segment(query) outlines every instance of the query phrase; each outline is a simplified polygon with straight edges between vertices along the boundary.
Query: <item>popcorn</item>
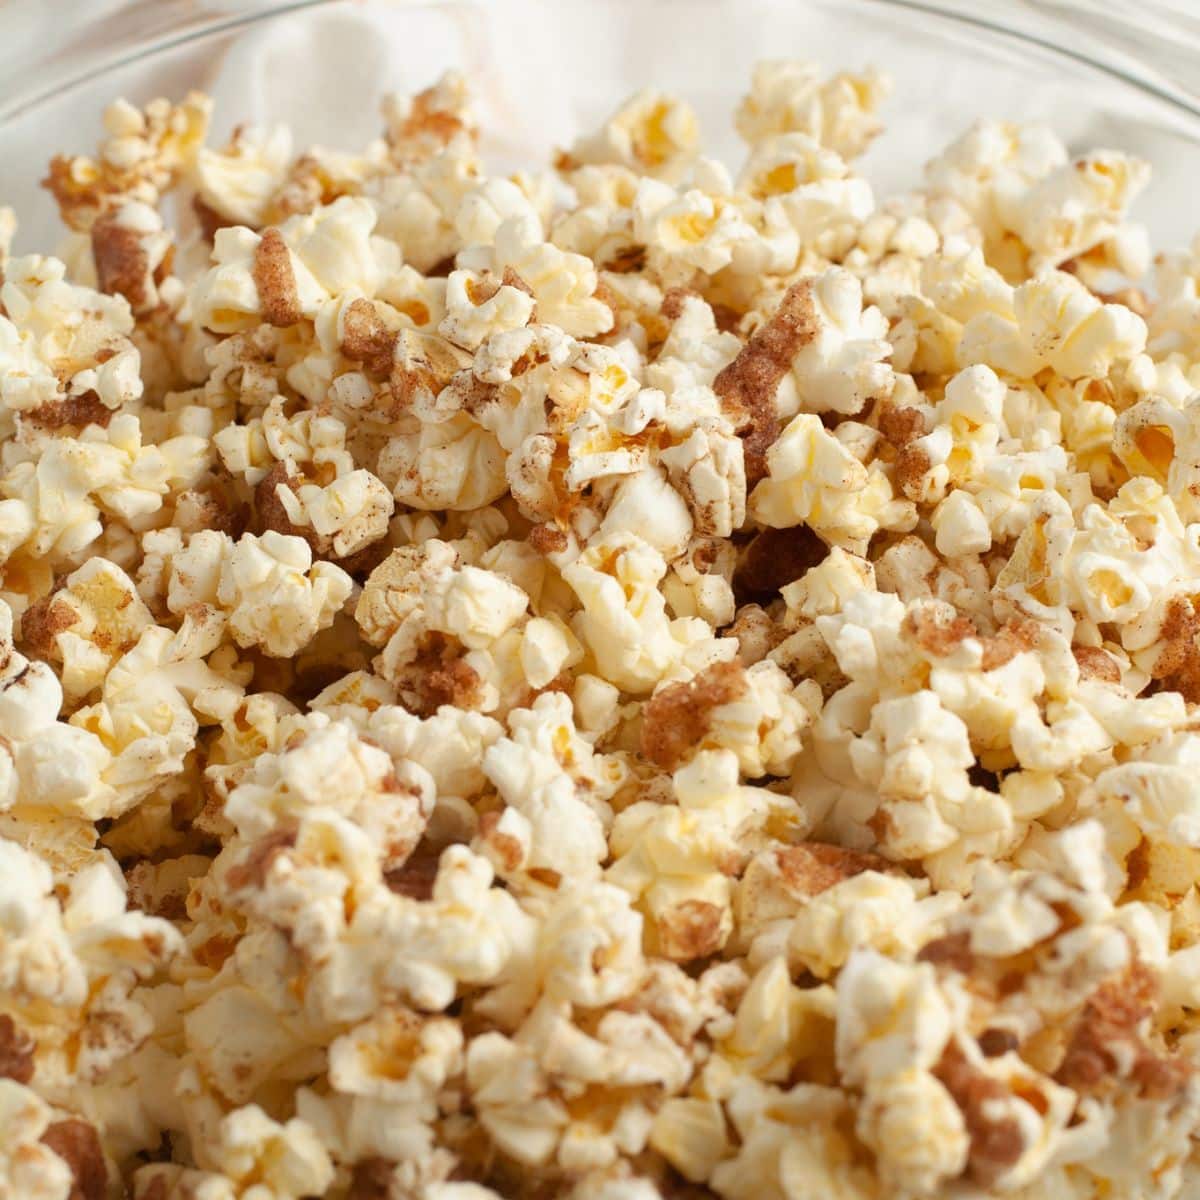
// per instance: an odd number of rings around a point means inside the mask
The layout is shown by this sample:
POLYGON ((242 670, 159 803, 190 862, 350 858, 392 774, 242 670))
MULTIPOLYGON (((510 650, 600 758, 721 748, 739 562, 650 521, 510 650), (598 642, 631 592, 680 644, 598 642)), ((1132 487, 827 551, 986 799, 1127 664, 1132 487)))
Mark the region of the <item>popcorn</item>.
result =
POLYGON ((1114 363, 1131 359, 1142 351, 1147 336, 1144 320, 1122 305, 1101 303, 1080 282, 1061 272, 1046 272, 1021 285, 1012 295, 1012 316, 983 313, 967 322, 959 352, 965 362, 992 362, 1017 376, 1030 377, 1046 365, 1066 378, 1105 377, 1114 363))
POLYGON ((783 133, 756 143, 742 174, 742 186, 752 195, 763 200, 762 222, 767 229, 792 227, 797 237, 797 251, 802 247, 832 257, 854 238, 857 224, 870 217, 875 203, 869 183, 852 175, 840 156, 803 133, 783 133))
POLYGON ((124 295, 135 315, 141 316, 153 311, 160 303, 159 277, 167 272, 166 259, 173 245, 157 212, 146 204, 130 201, 102 213, 91 226, 91 244, 99 288, 103 293, 124 295))
POLYGON ((0 552, 6 559, 18 551, 65 564, 98 539, 103 527, 101 516, 134 522, 158 512, 166 496, 195 484, 205 470, 209 451, 202 438, 191 435, 174 436, 157 445, 144 444, 137 417, 122 413, 110 421, 107 428, 91 425, 78 437, 55 438, 36 463, 22 460, 0 477, 0 503, 5 517, 0 532, 0 552))
POLYGON ((729 751, 701 751, 690 764, 677 770, 673 780, 679 807, 637 802, 622 812, 613 825, 611 841, 616 860, 608 877, 640 899, 652 920, 659 952, 667 958, 684 961, 714 953, 724 945, 732 928, 730 875, 736 872, 746 836, 762 826, 771 808, 767 795, 737 785, 737 761, 729 751))
POLYGON ((638 172, 669 178, 679 174, 696 151, 699 135, 696 115, 686 103, 652 89, 643 89, 623 104, 596 133, 577 139, 565 157, 572 168, 579 164, 604 163, 617 164, 638 172))
POLYGON ((194 322, 218 334, 253 328, 261 320, 276 326, 290 326, 304 318, 315 319, 322 304, 352 288, 368 295, 373 294, 382 271, 375 255, 383 255, 385 265, 400 265, 386 254, 387 243, 370 237, 376 221, 375 209, 361 198, 344 197, 311 215, 298 215, 260 234, 240 226, 217 230, 212 253, 216 264, 196 283, 192 300, 194 322))
POLYGON ((532 708, 514 711, 509 717, 510 735, 493 743, 484 756, 483 770, 502 798, 529 822, 530 849, 524 857, 528 866, 577 878, 594 877, 606 852, 605 830, 612 816, 606 802, 625 775, 617 762, 594 754, 574 729, 570 702, 562 694, 548 693, 538 698, 532 708))
POLYGON ((154 622, 128 576, 108 560, 95 556, 66 578, 66 588, 51 595, 42 612, 26 611, 22 621, 22 637, 46 656, 53 656, 61 662, 60 675, 67 703, 78 701, 100 686, 117 659, 136 644, 144 630, 154 622))
POLYGON ((802 131, 848 160, 861 153, 882 128, 874 111, 891 89, 886 77, 872 70, 860 76, 842 73, 823 81, 814 65, 798 61, 774 60, 761 63, 755 68, 751 89, 734 117, 740 134, 753 144, 772 134, 802 131))
POLYGON ((272 201, 284 182, 292 157, 292 136, 286 127, 239 126, 234 132, 227 146, 221 151, 201 147, 196 159, 197 200, 225 224, 246 226, 252 229, 265 225, 272 201))
POLYGON ((498 284, 471 278, 469 272, 455 271, 447 280, 446 306, 448 310, 439 327, 440 332, 451 341, 467 350, 476 350, 492 334, 523 327, 532 319, 535 309, 534 298, 519 285, 519 278, 510 272, 514 282, 498 284))
POLYGON ((313 563, 310 549, 302 539, 269 531, 260 537, 245 533, 236 543, 226 535, 206 530, 193 535, 187 546, 172 557, 167 603, 172 612, 184 613, 202 604, 218 620, 225 621, 237 646, 261 646, 265 653, 279 658, 294 655, 322 629, 328 627, 352 591, 352 580, 341 569, 326 562, 313 563))
POLYGON ((10 1078, 0 1079, 0 1112, 3 1116, 4 1141, 0 1145, 0 1180, 9 1194, 58 1200, 68 1197, 75 1187, 75 1178, 70 1164, 46 1142, 47 1133, 53 1126, 51 1109, 36 1093, 10 1078))
POLYGON ((888 477, 876 466, 868 468, 823 427, 819 418, 808 413, 795 416, 767 454, 768 474, 751 495, 748 508, 751 516, 767 525, 783 529, 806 523, 820 536, 853 553, 861 553, 877 529, 911 527, 913 513, 905 501, 895 500, 888 477))
POLYGON ((8 260, 1 292, 6 315, 0 316, 0 364, 4 369, 0 400, 5 407, 43 421, 52 429, 65 425, 108 424, 112 411, 137 401, 142 393, 138 354, 128 339, 133 327, 128 305, 120 298, 110 298, 66 281, 64 264, 55 259, 30 256, 8 260))
POLYGON ((443 149, 450 149, 462 138, 473 139, 477 132, 474 127, 467 83, 458 71, 446 71, 434 85, 410 97, 392 94, 385 99, 383 110, 386 127, 385 137, 390 151, 399 162, 406 163, 426 157, 443 149))
POLYGON ((593 264, 581 255, 566 253, 541 238, 541 230, 527 215, 506 218, 495 230, 493 246, 469 247, 458 255, 458 266, 473 270, 490 270, 501 278, 507 269, 521 279, 532 292, 540 321, 557 326, 573 337, 591 337, 611 329, 613 322, 612 312, 595 294, 599 282, 593 264))
POLYGON ((163 98, 154 99, 141 111, 123 99, 112 103, 103 114, 105 135, 96 158, 55 156, 51 161, 46 185, 54 196, 64 221, 73 229, 86 231, 112 198, 128 198, 154 207, 163 193, 174 187, 196 158, 207 131, 213 102, 201 93, 190 92, 178 106, 163 98))
POLYGON ((637 535, 625 533, 594 543, 580 558, 565 569, 562 576, 578 596, 582 607, 575 624, 576 633, 594 656, 602 674, 626 690, 639 694, 648 691, 676 664, 696 641, 712 637, 706 624, 702 630, 692 618, 667 618, 664 601, 655 586, 665 573, 665 564, 656 550, 637 535))
MULTIPOLYGON (((997 196, 997 212, 1006 227, 1012 230, 1029 248, 1031 272, 1046 266, 1059 267, 1068 259, 1086 254, 1118 234, 1125 210, 1149 180, 1149 165, 1140 160, 1112 151, 1099 151, 1056 168, 1019 197, 1002 194, 997 196)), ((1141 274, 1147 263, 1132 264, 1134 273, 1141 274)))
POLYGON ((1148 168, 1116 149, 1071 153, 1046 129, 982 121, 933 159, 913 191, 880 199, 850 165, 879 131, 886 79, 779 61, 760 65, 735 119, 749 152, 737 171, 705 155, 687 102, 647 88, 543 169, 489 175, 463 75, 384 102, 380 136, 339 150, 294 146, 288 129, 241 126, 222 148, 204 146, 207 100, 112 106, 98 155, 53 161, 48 182, 72 231, 61 259, 11 255, 12 213, 0 222, 0 1196, 156 1200, 490 1200, 532 1191, 577 1200, 653 1200, 681 1187, 724 1199, 1191 1196, 1200 1105, 1198 1077, 1200 658, 1200 245, 1156 259, 1128 213, 1148 168))
POLYGON ((851 416, 861 412, 871 400, 889 396, 893 385, 892 371, 884 360, 891 350, 883 336, 887 331, 886 322, 877 308, 862 309, 861 285, 849 273, 835 268, 815 279, 811 293, 818 325, 816 336, 799 350, 791 365, 802 411, 821 412, 832 411, 851 416))

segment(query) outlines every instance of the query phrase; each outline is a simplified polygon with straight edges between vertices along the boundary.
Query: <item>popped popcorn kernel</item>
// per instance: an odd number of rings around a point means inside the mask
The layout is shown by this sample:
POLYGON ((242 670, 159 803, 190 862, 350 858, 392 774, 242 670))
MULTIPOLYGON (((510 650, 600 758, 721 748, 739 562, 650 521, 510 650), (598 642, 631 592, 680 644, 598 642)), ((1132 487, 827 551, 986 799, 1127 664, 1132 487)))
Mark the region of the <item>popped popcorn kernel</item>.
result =
POLYGON ((1200 244, 1152 256, 1135 207, 1151 168, 1123 149, 1066 147, 1048 128, 986 119, 929 158, 911 190, 880 196, 856 164, 883 131, 888 77, 780 59, 759 64, 734 115, 744 161, 708 158, 691 98, 645 87, 545 163, 493 174, 464 71, 384 101, 380 125, 349 146, 302 146, 285 126, 238 125, 224 145, 206 145, 207 98, 110 106, 96 154, 53 159, 47 182, 70 232, 59 258, 11 252, 16 218, 0 207, 0 1196, 23 1200, 524 1200, 1078 1198, 1185 1200, 1200 1181, 1200 724, 1200 244))

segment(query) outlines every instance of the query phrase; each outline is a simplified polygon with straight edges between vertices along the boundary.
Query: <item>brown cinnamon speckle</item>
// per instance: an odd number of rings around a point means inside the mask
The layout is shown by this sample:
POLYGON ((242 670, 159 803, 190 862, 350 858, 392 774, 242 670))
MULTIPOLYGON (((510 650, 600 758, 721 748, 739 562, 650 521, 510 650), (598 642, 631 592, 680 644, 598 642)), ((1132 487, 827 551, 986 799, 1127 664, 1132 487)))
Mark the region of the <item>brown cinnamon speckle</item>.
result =
POLYGON ((746 691, 745 673, 740 662, 736 660, 718 663, 707 668, 690 681, 667 686, 656 693, 645 705, 642 712, 641 750, 646 759, 665 770, 673 770, 700 742, 707 733, 712 710, 741 697, 746 691))
POLYGON ((968 1172, 978 1184, 988 1187, 1019 1159, 1024 1149, 1024 1139, 1016 1119, 997 1112, 996 1102, 1005 1100, 1011 1095, 1004 1086, 972 1065, 960 1049, 951 1042, 933 1072, 960 1108, 970 1139, 968 1172))
POLYGON ((809 897, 817 895, 845 880, 870 870, 883 872, 890 869, 891 864, 878 855, 848 849, 837 845, 818 842, 805 842, 774 852, 784 882, 793 893, 809 897))
POLYGON ((288 248, 280 231, 273 227, 265 230, 255 251, 252 274, 259 298, 264 320, 273 326, 286 327, 296 323, 302 318, 296 282, 288 248))
POLYGON ((21 1084, 29 1084, 34 1077, 35 1065, 36 1042, 17 1026, 12 1017, 6 1014, 0 1014, 0 1078, 7 1078, 21 1084))
POLYGON ((143 313, 151 307, 149 259, 138 232, 120 222, 119 212, 102 212, 91 228, 91 242, 99 289, 108 294, 119 294, 124 296, 135 314, 143 313))
POLYGON ((735 423, 744 445, 747 484, 750 488, 767 474, 766 453, 779 436, 780 426, 775 403, 775 395, 796 354, 816 336, 818 325, 812 294, 812 281, 805 279, 789 287, 774 314, 756 331, 736 358, 718 374, 713 385, 725 411, 735 423))
POLYGON ((99 1137, 94 1126, 86 1121, 72 1118, 52 1123, 42 1135, 41 1141, 63 1160, 71 1170, 73 1178, 72 1188, 67 1200, 103 1200, 107 1194, 108 1173, 99 1137))

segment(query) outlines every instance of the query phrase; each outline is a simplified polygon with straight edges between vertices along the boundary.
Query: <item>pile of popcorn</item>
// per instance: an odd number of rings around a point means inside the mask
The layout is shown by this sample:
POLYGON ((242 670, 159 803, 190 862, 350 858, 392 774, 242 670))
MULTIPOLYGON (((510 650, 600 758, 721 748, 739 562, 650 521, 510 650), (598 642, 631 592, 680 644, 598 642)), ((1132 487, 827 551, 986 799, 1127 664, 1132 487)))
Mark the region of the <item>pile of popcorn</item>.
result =
POLYGON ((112 105, 96 156, 55 157, 47 179, 69 231, 58 258, 11 253, 12 213, 0 215, 0 1191, 4 1200, 657 1200, 919 1200, 936 1197, 1145 1200, 1200 1195, 1200 245, 1150 261, 1145 232, 1125 216, 1149 169, 1123 152, 1069 153, 1047 129, 985 121, 925 165, 923 186, 879 203, 853 164, 878 132, 886 79, 768 61, 735 114, 748 154, 737 172, 701 154, 695 114, 676 97, 643 90, 543 170, 487 175, 462 78, 386 104, 382 135, 359 150, 294 149, 287 129, 241 128, 226 146, 206 145, 207 99, 112 105))

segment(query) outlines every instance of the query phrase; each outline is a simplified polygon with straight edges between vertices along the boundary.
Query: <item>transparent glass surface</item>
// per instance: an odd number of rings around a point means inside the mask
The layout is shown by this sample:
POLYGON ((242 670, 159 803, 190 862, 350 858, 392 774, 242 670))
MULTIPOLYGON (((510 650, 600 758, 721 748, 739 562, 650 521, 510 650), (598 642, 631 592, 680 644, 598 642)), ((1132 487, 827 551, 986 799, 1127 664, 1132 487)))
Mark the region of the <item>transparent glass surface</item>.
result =
POLYGON ((733 159, 738 154, 729 116, 756 60, 765 57, 812 57, 831 67, 882 65, 896 80, 886 114, 889 132, 872 147, 863 169, 883 191, 915 182, 922 162, 979 116, 1046 121, 1075 148, 1106 146, 1138 153, 1153 163, 1155 180, 1136 210, 1162 247, 1190 239, 1196 224, 1189 186, 1200 171, 1200 7, 1193 0, 1117 5, 1108 0, 928 0, 447 0, 438 4, 375 0, 312 0, 296 3, 178 0, 8 0, 0 4, 0 201, 14 205, 22 224, 17 249, 47 248, 57 238, 52 204, 39 185, 50 154, 94 147, 104 104, 119 94, 137 102, 200 87, 216 96, 215 139, 239 122, 288 121, 301 142, 360 145, 376 131, 378 103, 385 92, 423 87, 447 67, 458 67, 471 78, 486 135, 483 151, 497 168, 541 160, 635 87, 649 83, 685 94, 701 114, 710 153, 733 159))

